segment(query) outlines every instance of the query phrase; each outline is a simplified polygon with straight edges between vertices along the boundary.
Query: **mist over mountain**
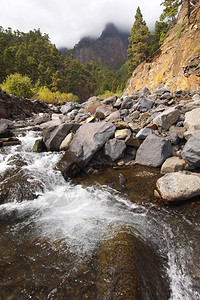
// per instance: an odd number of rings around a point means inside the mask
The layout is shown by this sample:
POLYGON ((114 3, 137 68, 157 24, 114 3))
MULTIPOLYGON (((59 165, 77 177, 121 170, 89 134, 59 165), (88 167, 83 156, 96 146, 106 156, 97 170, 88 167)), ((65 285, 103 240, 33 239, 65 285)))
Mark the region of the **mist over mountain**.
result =
MULTIPOLYGON (((83 37, 80 41, 71 51, 77 60, 78 59, 81 63, 91 62, 93 60, 107 67, 112 70, 118 69, 125 61, 127 56, 128 40, 130 33, 124 32, 119 29, 112 23, 108 23, 102 33, 97 39, 90 37, 83 37)), ((62 48, 61 51, 63 52, 66 48, 62 48)))

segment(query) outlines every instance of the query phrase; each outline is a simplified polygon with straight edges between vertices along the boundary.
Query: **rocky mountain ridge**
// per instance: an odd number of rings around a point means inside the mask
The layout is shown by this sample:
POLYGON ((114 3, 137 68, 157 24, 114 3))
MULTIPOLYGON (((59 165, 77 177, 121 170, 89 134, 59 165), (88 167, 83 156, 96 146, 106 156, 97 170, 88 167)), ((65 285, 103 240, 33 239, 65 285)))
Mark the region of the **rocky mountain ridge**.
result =
POLYGON ((200 89, 200 8, 200 4, 196 2, 196 7, 191 12, 190 20, 187 19, 187 3, 185 2, 179 14, 179 16, 175 25, 169 32, 168 37, 160 48, 149 61, 146 61, 140 64, 134 71, 127 84, 125 91, 130 94, 141 89, 145 86, 152 90, 162 87, 168 88, 172 91, 188 89, 196 91, 200 89))
POLYGON ((119 31, 113 23, 109 23, 104 30, 101 35, 98 39, 93 39, 89 37, 84 38, 76 45, 72 51, 73 55, 82 63, 91 62, 92 60, 96 61, 112 70, 114 70, 118 68, 125 62, 127 55, 128 41, 129 33, 119 31))

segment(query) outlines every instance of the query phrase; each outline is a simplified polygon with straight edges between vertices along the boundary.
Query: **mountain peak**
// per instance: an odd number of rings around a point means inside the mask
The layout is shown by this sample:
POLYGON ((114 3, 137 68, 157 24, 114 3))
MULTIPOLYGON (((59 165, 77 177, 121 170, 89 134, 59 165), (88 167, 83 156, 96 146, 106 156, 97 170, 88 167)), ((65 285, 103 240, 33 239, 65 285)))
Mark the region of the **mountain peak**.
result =
POLYGON ((119 36, 119 31, 116 26, 112 23, 107 23, 109 24, 106 24, 105 28, 102 33, 100 37, 100 39, 103 39, 107 37, 119 36))

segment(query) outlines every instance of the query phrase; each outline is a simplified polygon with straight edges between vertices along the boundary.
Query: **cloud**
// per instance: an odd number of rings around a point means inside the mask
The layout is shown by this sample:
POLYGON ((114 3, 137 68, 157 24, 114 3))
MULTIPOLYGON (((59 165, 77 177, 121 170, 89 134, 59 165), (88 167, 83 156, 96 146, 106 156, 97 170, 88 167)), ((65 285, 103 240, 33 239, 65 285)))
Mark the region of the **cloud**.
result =
POLYGON ((101 33, 107 23, 112 22, 120 28, 129 32, 134 20, 134 18, 137 6, 140 6, 144 18, 151 29, 152 29, 156 20, 158 20, 162 10, 160 6, 161 0, 147 0, 145 1, 137 0, 57 0, 2 0, 1 7, 1 24, 4 28, 11 27, 11 28, 26 32, 30 30, 40 28, 43 33, 47 33, 53 43, 55 43, 57 47, 64 46, 71 48, 84 36, 98 37, 101 33))

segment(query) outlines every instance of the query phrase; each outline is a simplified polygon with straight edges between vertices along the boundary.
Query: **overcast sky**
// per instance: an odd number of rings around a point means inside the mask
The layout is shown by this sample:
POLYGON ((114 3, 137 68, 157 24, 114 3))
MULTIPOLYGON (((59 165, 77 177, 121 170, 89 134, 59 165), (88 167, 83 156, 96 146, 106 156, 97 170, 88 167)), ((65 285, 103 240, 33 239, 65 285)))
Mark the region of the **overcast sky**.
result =
POLYGON ((0 18, 0 25, 5 29, 10 27, 14 30, 17 29, 24 32, 31 30, 40 28, 42 33, 46 33, 49 35, 51 42, 56 44, 57 47, 65 46, 66 47, 71 48, 84 36, 98 37, 101 33, 107 23, 112 22, 119 28, 129 31, 133 24, 137 6, 140 6, 144 18, 148 26, 152 29, 156 20, 158 20, 163 8, 160 6, 161 0, 0 0, 0 7, 1 11, 0 18))

